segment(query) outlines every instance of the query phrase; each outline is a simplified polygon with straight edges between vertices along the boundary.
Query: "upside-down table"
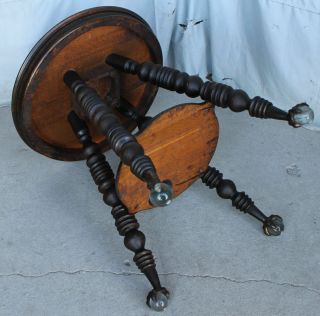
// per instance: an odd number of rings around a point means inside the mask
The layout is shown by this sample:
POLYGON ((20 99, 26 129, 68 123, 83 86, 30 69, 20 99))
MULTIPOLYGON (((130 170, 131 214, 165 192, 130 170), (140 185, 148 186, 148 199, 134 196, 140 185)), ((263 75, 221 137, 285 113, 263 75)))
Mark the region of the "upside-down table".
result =
POLYGON ((124 237, 124 245, 134 253, 133 260, 150 282, 153 288, 147 297, 147 305, 160 312, 168 305, 169 292, 161 285, 156 269, 154 258, 151 251, 145 248, 145 236, 140 230, 134 214, 154 207, 167 205, 199 178, 211 189, 215 188, 220 197, 231 200, 234 207, 262 222, 264 233, 269 236, 278 236, 284 229, 282 218, 277 215, 266 216, 244 192, 239 192, 231 180, 224 179, 222 173, 209 165, 217 145, 219 130, 218 121, 214 110, 216 106, 230 109, 235 112, 248 111, 250 116, 265 119, 274 119, 288 122, 292 127, 299 127, 312 122, 313 112, 306 103, 300 103, 287 112, 276 107, 270 102, 258 96, 251 98, 243 91, 212 81, 203 82, 198 76, 192 76, 174 69, 162 66, 162 55, 160 45, 148 24, 140 17, 131 11, 116 7, 99 7, 80 12, 59 23, 38 42, 26 59, 17 77, 13 93, 12 112, 16 128, 22 139, 34 150, 51 158, 68 161, 86 159, 90 172, 106 204, 112 207, 112 212, 119 234, 124 237), (146 115, 157 92, 158 87, 185 94, 191 98, 200 97, 205 102, 176 105, 152 118, 146 115), (122 160, 115 176, 103 153, 107 150, 113 150, 122 160), (139 132, 132 135, 137 127, 139 132))

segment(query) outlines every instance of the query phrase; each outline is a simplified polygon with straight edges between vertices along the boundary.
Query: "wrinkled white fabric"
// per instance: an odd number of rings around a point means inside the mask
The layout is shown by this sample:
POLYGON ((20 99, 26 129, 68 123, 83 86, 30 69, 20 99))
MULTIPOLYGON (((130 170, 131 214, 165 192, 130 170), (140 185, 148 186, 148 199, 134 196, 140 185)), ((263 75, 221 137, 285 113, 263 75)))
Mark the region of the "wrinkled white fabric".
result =
POLYGON ((287 109, 300 102, 305 101, 313 107, 316 115, 315 128, 320 128, 320 67, 318 60, 320 53, 320 1, 314 0, 165 0, 93 0, 89 1, 79 0, 0 0, 0 34, 2 38, 0 46, 0 104, 9 104, 14 80, 21 64, 29 51, 41 36, 59 21, 74 13, 86 8, 103 5, 112 5, 125 7, 134 11, 143 17, 151 26, 159 39, 163 52, 165 64, 205 78, 208 74, 212 74, 213 79, 245 90, 252 96, 259 95, 271 100, 278 107, 287 109))

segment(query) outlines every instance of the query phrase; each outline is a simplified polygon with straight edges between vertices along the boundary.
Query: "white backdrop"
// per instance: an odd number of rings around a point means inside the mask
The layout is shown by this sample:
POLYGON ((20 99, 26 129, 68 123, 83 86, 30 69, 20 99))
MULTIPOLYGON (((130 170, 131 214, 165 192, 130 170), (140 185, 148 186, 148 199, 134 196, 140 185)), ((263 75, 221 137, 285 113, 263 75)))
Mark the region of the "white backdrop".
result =
POLYGON ((164 63, 193 74, 198 74, 204 78, 211 73, 214 80, 246 90, 251 96, 260 95, 271 100, 280 108, 287 109, 300 102, 306 101, 315 109, 316 115, 315 129, 320 130, 320 1, 314 0, 107 0, 0 0, 0 105, 9 105, 14 81, 19 68, 29 51, 41 36, 59 21, 76 12, 86 8, 103 5, 112 5, 125 7, 134 11, 140 15, 150 24, 157 36, 163 49, 164 63))

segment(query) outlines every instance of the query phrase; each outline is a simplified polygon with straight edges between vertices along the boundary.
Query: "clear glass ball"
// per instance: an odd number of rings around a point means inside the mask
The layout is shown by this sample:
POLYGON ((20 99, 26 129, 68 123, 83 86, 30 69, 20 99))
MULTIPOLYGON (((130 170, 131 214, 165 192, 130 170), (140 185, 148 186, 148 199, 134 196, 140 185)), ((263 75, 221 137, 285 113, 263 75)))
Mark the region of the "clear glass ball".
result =
POLYGON ((156 311, 163 311, 168 305, 168 297, 163 293, 159 291, 160 292, 156 292, 150 299, 148 303, 151 309, 155 310, 156 311))
POLYGON ((302 103, 297 105, 290 110, 290 119, 292 123, 295 127, 298 127, 312 123, 314 119, 314 113, 312 109, 306 103, 302 103))
POLYGON ((173 194, 172 186, 168 183, 162 182, 158 183, 156 183, 154 187, 151 190, 149 198, 150 203, 155 206, 165 206, 171 203, 173 194))

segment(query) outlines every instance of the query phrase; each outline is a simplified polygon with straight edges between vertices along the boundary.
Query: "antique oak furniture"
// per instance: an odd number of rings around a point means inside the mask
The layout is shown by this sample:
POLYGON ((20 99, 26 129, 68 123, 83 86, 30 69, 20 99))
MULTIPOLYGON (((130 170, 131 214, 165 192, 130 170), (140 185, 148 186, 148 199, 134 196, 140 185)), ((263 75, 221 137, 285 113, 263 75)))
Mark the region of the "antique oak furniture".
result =
POLYGON ((155 207, 167 205, 199 178, 211 189, 215 188, 220 197, 231 200, 234 207, 262 222, 264 233, 269 236, 280 235, 284 228, 282 218, 277 215, 266 216, 244 192, 238 192, 234 183, 230 180, 224 179, 222 173, 209 165, 217 144, 219 129, 214 107, 228 107, 235 112, 248 111, 251 116, 265 119, 269 118, 288 122, 293 128, 309 123, 313 118, 313 113, 307 104, 303 103, 297 105, 287 112, 279 109, 266 100, 258 96, 251 99, 245 92, 213 81, 204 82, 197 76, 192 76, 174 69, 162 66, 162 55, 160 45, 148 24, 133 12, 118 7, 100 7, 83 11, 64 20, 48 32, 36 45, 25 60, 17 77, 13 93, 12 111, 16 129, 26 144, 36 151, 51 158, 68 161, 86 159, 90 172, 106 204, 111 207, 117 230, 124 239, 125 246, 134 253, 133 260, 150 282, 153 288, 147 297, 147 305, 160 312, 167 306, 169 292, 161 285, 152 252, 145 248, 145 235, 139 229, 135 213, 155 207), (191 103, 174 106, 153 118, 146 116, 159 87, 185 94, 192 98, 199 97, 206 102, 198 104, 191 103), (103 153, 111 148, 120 158, 121 162, 115 177, 103 153), (133 136, 132 131, 137 127, 139 131, 133 136))

